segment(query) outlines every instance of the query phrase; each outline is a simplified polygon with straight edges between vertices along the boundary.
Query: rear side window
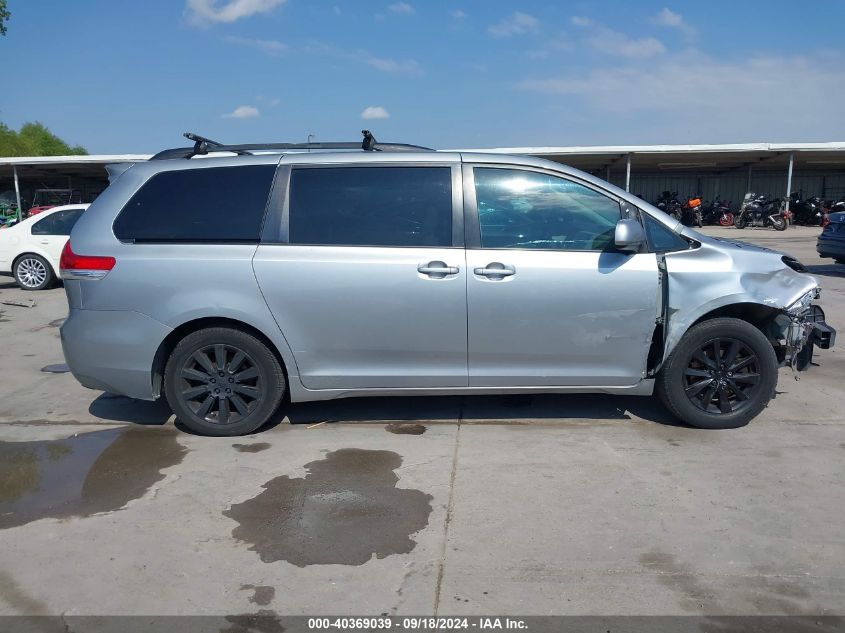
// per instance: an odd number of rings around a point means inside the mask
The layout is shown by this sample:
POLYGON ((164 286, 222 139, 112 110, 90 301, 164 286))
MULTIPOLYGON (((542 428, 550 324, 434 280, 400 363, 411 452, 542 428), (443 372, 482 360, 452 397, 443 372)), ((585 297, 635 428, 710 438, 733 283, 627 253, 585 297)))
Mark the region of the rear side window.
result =
POLYGON ((33 225, 31 231, 32 235, 48 235, 69 236, 74 225, 82 214, 85 209, 73 209, 53 213, 33 225))
POLYGON ((237 167, 203 168, 162 172, 152 177, 128 202, 114 223, 114 233, 121 241, 151 242, 258 242, 265 208, 276 167, 275 165, 249 165, 237 167))
POLYGON ((409 247, 447 247, 452 245, 452 206, 451 171, 449 167, 347 167, 331 168, 293 169, 291 176, 289 219, 289 241, 293 244, 326 245, 359 245, 409 247))

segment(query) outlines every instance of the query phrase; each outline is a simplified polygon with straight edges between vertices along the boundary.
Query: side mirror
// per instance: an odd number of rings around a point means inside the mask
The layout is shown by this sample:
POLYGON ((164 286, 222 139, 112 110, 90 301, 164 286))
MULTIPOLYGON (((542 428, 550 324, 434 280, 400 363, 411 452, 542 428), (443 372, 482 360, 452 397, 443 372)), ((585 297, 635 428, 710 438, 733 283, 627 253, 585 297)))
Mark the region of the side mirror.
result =
POLYGON ((614 242, 617 249, 628 252, 637 252, 646 241, 646 237, 644 229, 638 220, 634 219, 621 219, 616 223, 614 238, 614 242))

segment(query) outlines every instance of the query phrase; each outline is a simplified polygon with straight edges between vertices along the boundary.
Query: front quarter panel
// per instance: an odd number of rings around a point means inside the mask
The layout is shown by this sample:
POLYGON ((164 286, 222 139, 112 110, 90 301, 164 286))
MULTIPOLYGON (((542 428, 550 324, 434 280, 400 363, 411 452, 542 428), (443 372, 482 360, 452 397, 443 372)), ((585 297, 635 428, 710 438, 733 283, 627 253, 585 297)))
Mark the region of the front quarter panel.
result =
POLYGON ((733 304, 750 303, 783 310, 819 284, 813 276, 796 272, 782 262, 780 253, 719 243, 715 240, 706 240, 696 249, 666 254, 669 294, 668 324, 664 358, 668 357, 686 331, 701 317, 719 308, 733 304))

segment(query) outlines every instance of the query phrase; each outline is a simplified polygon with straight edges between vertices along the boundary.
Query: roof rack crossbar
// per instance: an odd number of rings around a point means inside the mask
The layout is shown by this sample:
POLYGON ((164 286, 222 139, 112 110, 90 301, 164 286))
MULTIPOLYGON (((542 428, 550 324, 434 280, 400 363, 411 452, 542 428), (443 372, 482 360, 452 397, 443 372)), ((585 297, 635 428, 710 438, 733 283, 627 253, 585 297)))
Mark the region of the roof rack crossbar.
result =
POLYGON ((257 151, 314 150, 353 150, 399 152, 404 151, 434 151, 429 148, 415 145, 396 143, 379 143, 369 130, 362 130, 363 138, 362 142, 324 142, 239 144, 227 145, 190 132, 183 133, 185 137, 195 142, 193 148, 176 148, 164 150, 152 156, 149 160, 188 159, 198 155, 205 155, 216 152, 232 152, 240 155, 247 154, 257 151))

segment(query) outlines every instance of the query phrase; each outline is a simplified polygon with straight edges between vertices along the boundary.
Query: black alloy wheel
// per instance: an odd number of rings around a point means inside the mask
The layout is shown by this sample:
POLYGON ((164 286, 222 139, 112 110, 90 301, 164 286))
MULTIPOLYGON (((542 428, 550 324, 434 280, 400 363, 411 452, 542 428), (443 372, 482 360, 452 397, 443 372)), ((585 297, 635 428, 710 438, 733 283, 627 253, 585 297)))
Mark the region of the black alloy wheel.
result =
POLYGON ((231 436, 251 433, 269 421, 278 407, 286 391, 287 382, 281 362, 267 342, 248 332, 228 327, 212 327, 190 333, 178 343, 169 356, 164 374, 164 390, 168 403, 180 422, 196 433, 214 436, 231 436))
POLYGON ((692 426, 709 429, 725 429, 743 427, 764 410, 775 394, 778 376, 778 360, 772 344, 762 331, 749 322, 736 318, 718 317, 694 325, 685 333, 663 365, 656 379, 655 391, 669 411, 678 419, 692 426))
POLYGON ((234 346, 221 343, 207 346, 196 351, 184 362, 180 372, 180 396, 186 405, 197 416, 212 424, 224 425, 237 423, 252 412, 261 402, 265 396, 265 389, 255 362, 245 351, 234 346))
POLYGON ((704 412, 726 414, 736 411, 740 411, 751 402, 760 381, 759 364, 757 356, 747 345, 737 339, 717 337, 704 343, 692 356, 684 373, 684 386, 685 394, 692 404, 704 412))

